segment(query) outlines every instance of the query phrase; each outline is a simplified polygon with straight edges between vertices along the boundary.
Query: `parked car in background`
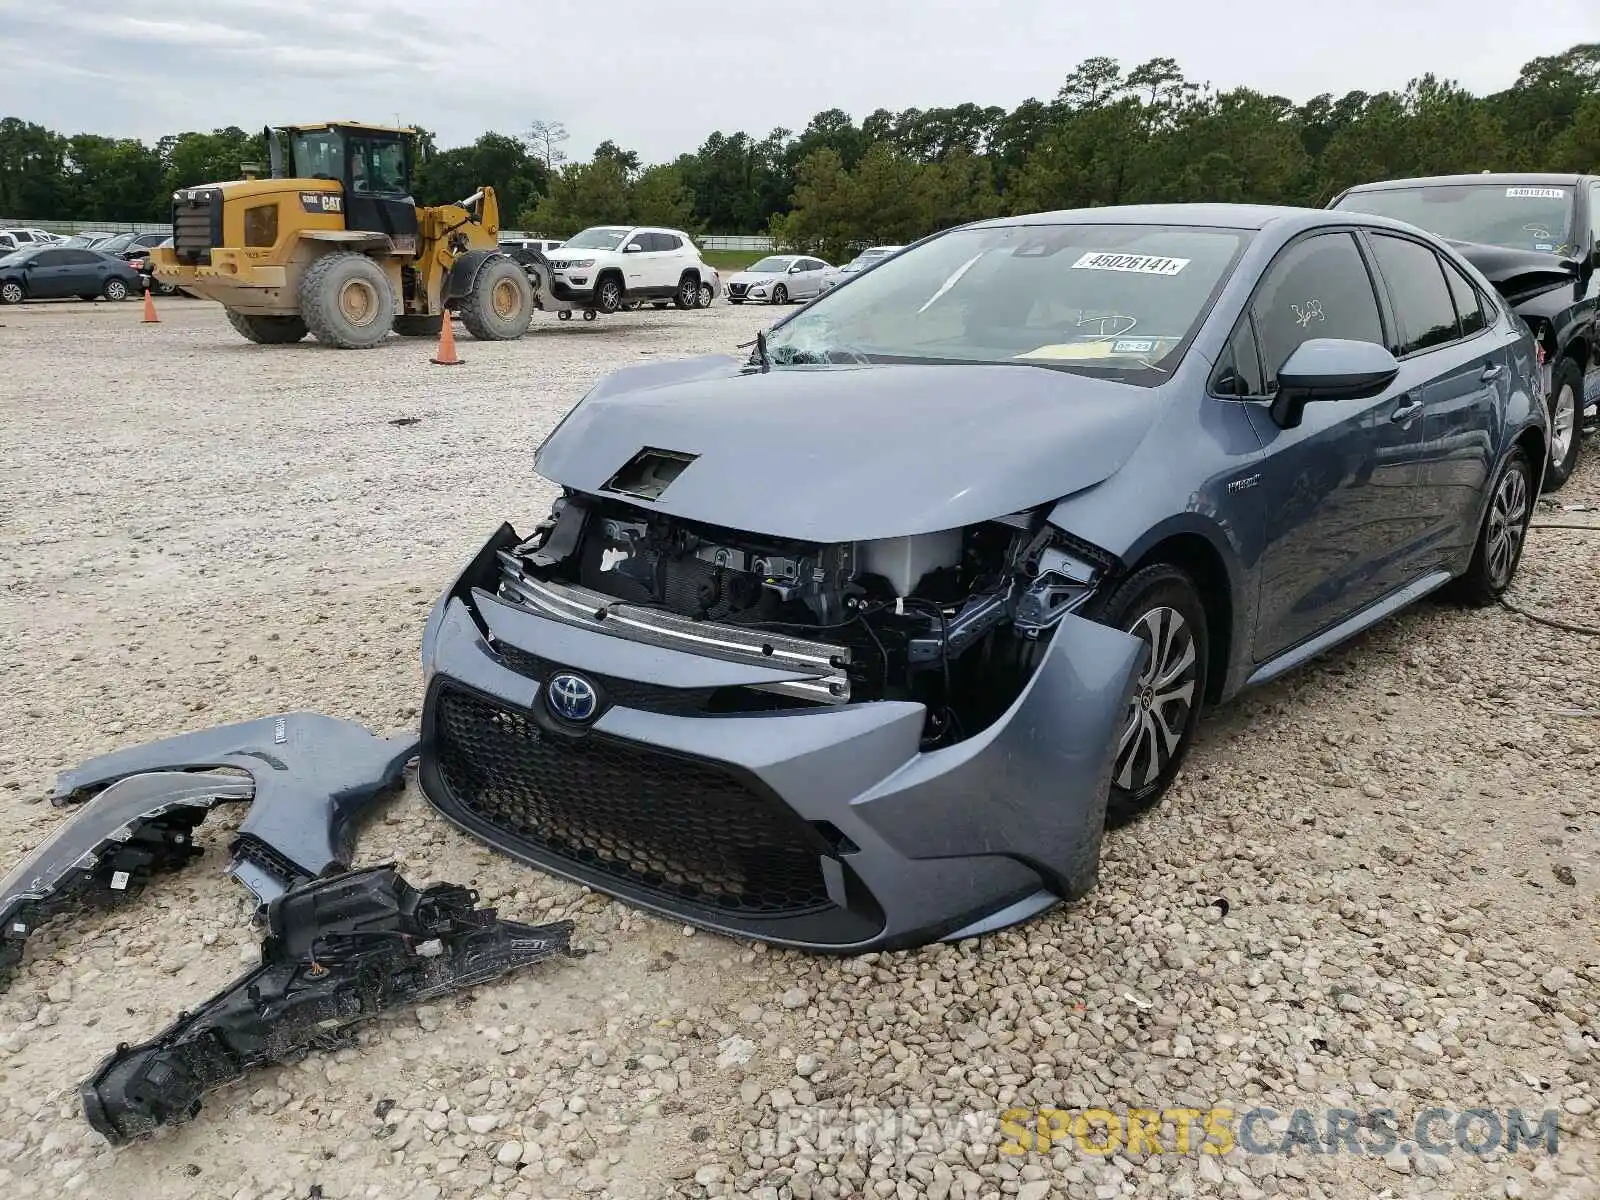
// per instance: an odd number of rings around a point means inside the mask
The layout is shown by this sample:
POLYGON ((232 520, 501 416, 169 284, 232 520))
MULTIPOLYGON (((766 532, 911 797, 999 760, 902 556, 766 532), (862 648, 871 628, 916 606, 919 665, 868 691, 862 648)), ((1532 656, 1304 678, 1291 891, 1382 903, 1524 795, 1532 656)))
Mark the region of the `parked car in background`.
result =
POLYGON ((533 453, 525 491, 561 493, 535 530, 501 524, 439 600, 425 625, 419 778, 424 795, 451 820, 508 855, 674 919, 779 945, 852 953, 976 936, 1025 919, 1093 887, 1108 811, 1124 817, 1156 803, 1178 776, 1203 708, 1282 675, 1446 585, 1468 606, 1494 604, 1514 580, 1547 454, 1532 336, 1472 267, 1442 241, 1404 223, 1348 213, 1238 205, 1106 207, 999 219, 940 232, 777 322, 749 354, 637 363, 597 382, 533 453))
POLYGON ((497 241, 501 248, 513 247, 537 252, 547 256, 563 244, 560 239, 539 238, 525 237, 520 234, 502 232, 497 241))
MULTIPOLYGON (((149 251, 129 252, 127 259, 139 276, 141 290, 148 290, 157 296, 169 296, 180 293, 180 289, 176 284, 157 278, 153 275, 149 251)), ((152 248, 170 247, 174 240, 169 236, 152 248)))
POLYGON ((700 307, 708 289, 715 295, 718 275, 700 258, 699 250, 685 232, 673 229, 620 225, 590 227, 564 242, 551 261, 554 295, 556 299, 589 305, 599 313, 614 313, 631 301, 669 301, 684 309, 700 307))
POLYGON ((121 301, 141 288, 139 274, 124 260, 92 250, 65 248, 50 244, 33 244, 0 258, 0 302, 11 306, 25 301, 74 297, 87 300, 99 298, 121 301))
POLYGON ((170 235, 161 233, 135 233, 130 232, 113 235, 92 248, 102 253, 113 254, 127 259, 142 258, 152 249, 169 239, 170 235))
POLYGON ((728 301, 733 304, 740 304, 747 300, 777 304, 811 298, 821 293, 824 274, 833 268, 821 259, 800 255, 776 255, 763 258, 749 267, 730 276, 727 285, 728 301))
POLYGON ((1580 462, 1583 438, 1600 428, 1600 177, 1569 174, 1506 173, 1413 178, 1367 183, 1347 190, 1329 204, 1335 210, 1376 214, 1404 221, 1444 238, 1485 275, 1535 335, 1541 357, 1542 387, 1551 414, 1550 463, 1544 487, 1551 492, 1565 484, 1580 462))
POLYGON ((0 254, 9 253, 19 249, 21 244, 11 234, 0 232, 0 254))
POLYGON ((104 241, 116 235, 110 231, 79 231, 74 237, 67 240, 84 239, 90 247, 96 243, 104 241))
POLYGON ((840 267, 830 268, 824 275, 821 290, 826 291, 845 281, 854 275, 880 262, 904 248, 900 246, 878 246, 863 250, 854 259, 840 267))
POLYGON ((65 240, 62 236, 42 229, 30 227, 13 227, 5 230, 19 245, 26 244, 52 244, 65 240))

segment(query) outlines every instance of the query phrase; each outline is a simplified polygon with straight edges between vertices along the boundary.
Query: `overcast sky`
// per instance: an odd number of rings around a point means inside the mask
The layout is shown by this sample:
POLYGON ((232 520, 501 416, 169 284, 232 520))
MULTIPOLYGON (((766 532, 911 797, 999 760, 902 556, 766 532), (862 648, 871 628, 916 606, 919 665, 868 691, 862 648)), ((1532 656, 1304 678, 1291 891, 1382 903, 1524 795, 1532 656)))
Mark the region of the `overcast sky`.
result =
POLYGON ((713 129, 764 135, 778 125, 798 131, 816 111, 838 106, 859 119, 876 108, 931 107, 973 101, 1010 107, 1031 96, 1050 98, 1067 72, 1087 56, 1111 55, 1128 68, 1155 56, 1173 56, 1190 78, 1222 88, 1243 85, 1301 100, 1322 92, 1389 89, 1429 70, 1480 92, 1506 87, 1526 60, 1600 38, 1600 0, 1345 0, 1337 5, 1301 0, 1127 0, 1095 6, 1056 0, 611 0, 16 0, 0 0, 0 111, 54 128, 153 139, 170 132, 342 118, 419 124, 437 132, 441 147, 468 142, 487 129, 519 134, 533 119, 561 120, 571 133, 568 152, 582 158, 606 137, 654 162, 696 148, 713 129))

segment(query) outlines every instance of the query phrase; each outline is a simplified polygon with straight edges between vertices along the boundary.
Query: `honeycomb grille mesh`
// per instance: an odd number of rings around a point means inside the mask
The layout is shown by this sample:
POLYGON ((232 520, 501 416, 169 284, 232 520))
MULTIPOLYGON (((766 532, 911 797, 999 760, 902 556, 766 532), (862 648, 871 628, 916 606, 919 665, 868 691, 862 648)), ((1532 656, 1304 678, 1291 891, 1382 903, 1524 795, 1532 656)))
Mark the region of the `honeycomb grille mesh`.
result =
POLYGON ((756 791, 731 772, 707 762, 687 760, 598 734, 573 739, 544 733, 527 713, 448 687, 438 697, 435 735, 440 776, 458 804, 518 842, 674 901, 747 916, 792 916, 831 908, 819 860, 826 846, 798 816, 776 799, 756 791))

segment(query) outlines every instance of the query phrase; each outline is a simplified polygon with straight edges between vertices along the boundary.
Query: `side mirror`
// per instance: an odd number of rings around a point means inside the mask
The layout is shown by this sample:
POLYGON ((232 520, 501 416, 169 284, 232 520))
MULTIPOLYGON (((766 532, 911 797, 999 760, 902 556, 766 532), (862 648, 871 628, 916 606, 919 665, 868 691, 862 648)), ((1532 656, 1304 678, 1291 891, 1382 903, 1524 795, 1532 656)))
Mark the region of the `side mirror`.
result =
POLYGON ((1386 348, 1371 342, 1341 339, 1311 339, 1299 345, 1278 371, 1278 389, 1269 411, 1280 428, 1291 429, 1300 425, 1305 405, 1311 402, 1370 398, 1383 392, 1399 374, 1399 363, 1386 348))
POLYGON ((642 251, 642 246, 636 243, 630 243, 625 246, 623 252, 626 253, 636 253, 642 251))

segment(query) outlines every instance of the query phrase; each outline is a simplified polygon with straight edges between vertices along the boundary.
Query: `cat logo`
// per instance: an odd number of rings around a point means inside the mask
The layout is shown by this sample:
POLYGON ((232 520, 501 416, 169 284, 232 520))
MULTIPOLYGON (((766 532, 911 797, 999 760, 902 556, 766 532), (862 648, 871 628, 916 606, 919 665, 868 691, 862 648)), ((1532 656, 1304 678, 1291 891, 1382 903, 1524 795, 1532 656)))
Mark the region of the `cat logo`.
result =
POLYGON ((304 211, 311 213, 343 213, 342 197, 339 193, 327 192, 301 192, 300 198, 304 211))

